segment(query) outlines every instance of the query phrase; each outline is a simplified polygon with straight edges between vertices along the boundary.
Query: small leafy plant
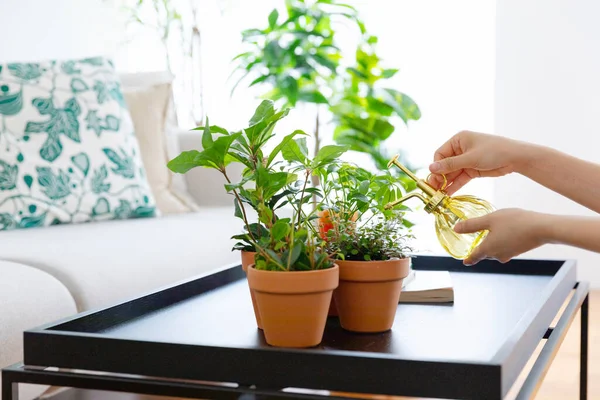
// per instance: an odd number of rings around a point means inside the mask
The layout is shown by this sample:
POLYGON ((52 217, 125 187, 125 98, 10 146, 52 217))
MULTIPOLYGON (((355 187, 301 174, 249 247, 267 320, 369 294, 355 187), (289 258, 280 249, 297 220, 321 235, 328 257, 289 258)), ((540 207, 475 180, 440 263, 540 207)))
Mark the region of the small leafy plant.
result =
POLYGON ((316 211, 305 207, 313 196, 322 197, 319 188, 309 187, 308 182, 314 174, 322 174, 331 166, 337 163, 337 158, 348 148, 341 146, 324 146, 312 160, 307 155, 305 132, 295 131, 287 135, 267 154, 264 149, 275 136, 274 130, 277 122, 289 114, 289 109, 275 110, 273 102, 266 99, 259 105, 251 119, 247 128, 232 132, 224 128, 209 124, 208 117, 204 126, 195 129, 202 130, 202 151, 194 150, 184 152, 168 163, 168 168, 177 173, 185 173, 195 167, 213 168, 222 173, 226 181, 225 190, 234 196, 235 215, 244 221, 245 233, 233 237, 239 241, 234 248, 257 252, 254 263, 257 269, 280 271, 297 271, 323 269, 333 267, 333 259, 326 251, 326 245, 319 236, 314 223, 316 211), (242 175, 234 182, 228 175, 226 167, 233 162, 245 165, 242 175), (283 217, 277 214, 288 204, 293 210, 291 217, 283 217), (248 209, 252 209, 257 217, 257 221, 250 222, 248 209))
POLYGON ((408 243, 412 237, 409 230, 413 224, 403 218, 406 207, 390 210, 385 210, 385 204, 402 196, 405 190, 401 182, 388 173, 374 174, 357 166, 346 163, 338 167, 329 168, 322 181, 324 196, 319 222, 320 235, 327 243, 327 251, 338 259, 364 261, 386 260, 408 257, 412 250, 408 243))

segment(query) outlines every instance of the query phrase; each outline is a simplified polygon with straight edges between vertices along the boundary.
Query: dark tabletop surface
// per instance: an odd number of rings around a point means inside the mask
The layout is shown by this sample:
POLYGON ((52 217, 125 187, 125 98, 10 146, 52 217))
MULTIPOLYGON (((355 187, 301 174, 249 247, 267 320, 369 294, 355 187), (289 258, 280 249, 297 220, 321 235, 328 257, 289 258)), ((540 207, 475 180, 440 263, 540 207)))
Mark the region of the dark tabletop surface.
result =
MULTIPOLYGON (((427 305, 399 304, 394 326, 390 332, 379 334, 353 334, 340 329, 337 319, 330 318, 322 344, 317 349, 347 350, 380 353, 388 353, 391 357, 406 359, 488 363, 500 349, 535 298, 551 280, 553 276, 538 276, 470 273, 466 272, 451 272, 455 293, 454 305, 427 305)), ((116 326, 101 332, 107 336, 127 339, 229 347, 254 348, 269 347, 265 344, 262 333, 256 328, 247 282, 243 280, 234 283, 116 326)))

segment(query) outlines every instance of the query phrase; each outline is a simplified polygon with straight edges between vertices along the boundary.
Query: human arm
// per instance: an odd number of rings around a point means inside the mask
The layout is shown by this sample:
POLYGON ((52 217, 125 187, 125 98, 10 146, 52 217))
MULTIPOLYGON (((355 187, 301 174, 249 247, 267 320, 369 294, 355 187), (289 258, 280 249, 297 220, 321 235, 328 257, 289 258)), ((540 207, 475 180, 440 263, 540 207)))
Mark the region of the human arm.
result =
POLYGON ((487 237, 473 252, 469 258, 463 262, 467 265, 473 265, 486 258, 495 259, 501 262, 506 262, 523 253, 546 244, 562 244, 576 247, 600 253, 600 218, 592 217, 577 217, 546 214, 518 209, 504 209, 479 218, 475 218, 460 222, 455 227, 456 233, 470 233, 485 230, 489 231, 487 237))
MULTIPOLYGON (((454 136, 435 152, 434 163, 430 165, 430 171, 435 174, 445 174, 449 183, 448 194, 453 194, 472 179, 478 177, 497 177, 513 172, 517 172, 550 189, 597 212, 600 212, 600 166, 571 156, 549 148, 496 136, 464 131, 454 136)), ((434 178, 433 184, 439 184, 440 178, 434 178)))

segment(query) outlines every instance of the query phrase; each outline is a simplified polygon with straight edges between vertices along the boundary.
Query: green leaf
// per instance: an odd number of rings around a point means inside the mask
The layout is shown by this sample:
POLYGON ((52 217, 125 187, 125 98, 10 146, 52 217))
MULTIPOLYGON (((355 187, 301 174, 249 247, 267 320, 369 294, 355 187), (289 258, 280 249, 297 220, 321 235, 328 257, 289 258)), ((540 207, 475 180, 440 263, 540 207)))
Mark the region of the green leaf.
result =
POLYGON ((405 219, 403 219, 402 224, 407 228, 412 228, 415 224, 405 219))
POLYGON ((257 108, 254 114, 250 120, 249 123, 250 126, 253 126, 266 119, 273 116, 275 114, 274 107, 274 102, 270 100, 263 100, 257 108))
POLYGON ((266 166, 268 168, 279 153, 295 136, 300 135, 306 135, 306 133, 300 130, 297 130, 292 133, 288 135, 286 135, 283 139, 271 152, 268 158, 266 166))
POLYGON ((296 103, 298 98, 298 81, 291 76, 286 76, 280 85, 280 89, 287 99, 289 103, 294 107, 296 103))
POLYGON ((285 109, 267 117, 263 118, 260 122, 251 126, 244 131, 249 141, 251 146, 255 148, 260 148, 271 136, 276 123, 280 120, 285 117, 289 114, 289 109, 285 109))
POLYGON ((315 157, 312 163, 314 169, 315 168, 330 163, 336 159, 348 150, 348 146, 329 145, 321 148, 315 157))
POLYGON ((312 54, 312 58, 320 64, 328 69, 334 74, 337 70, 337 63, 332 60, 329 58, 318 53, 313 55, 312 54))
POLYGON ((347 68, 347 70, 356 76, 365 80, 369 78, 367 75, 355 68, 349 67, 351 68, 347 68))
POLYGON ((388 104, 393 107, 398 116, 404 120, 405 124, 409 120, 417 120, 421 118, 421 113, 419 108, 412 98, 403 93, 393 89, 384 89, 383 94, 387 95, 385 101, 388 104))
POLYGON ((230 158, 226 160, 230 146, 241 134, 240 132, 226 136, 222 136, 215 140, 213 144, 210 148, 206 149, 196 158, 196 162, 199 162, 203 164, 206 163, 210 166, 210 164, 214 164, 217 169, 224 169, 226 166, 232 159, 230 158))
POLYGON ((285 260, 289 270, 295 264, 299 257, 302 252, 304 246, 302 241, 297 241, 292 248, 288 255, 287 259, 285 260))
MULTIPOLYGON (((223 134, 228 135, 229 133, 226 129, 216 125, 211 125, 210 128, 210 132, 213 133, 223 134)), ((204 124, 203 126, 201 126, 191 129, 193 131, 203 131, 207 128, 206 127, 204 124)))
POLYGON ((384 69, 381 74, 382 78, 387 79, 392 77, 400 70, 396 69, 384 69))
POLYGON ((254 36, 261 36, 265 33, 264 32, 258 29, 250 29, 242 31, 242 35, 244 38, 248 38, 254 36))
POLYGON ((291 140, 286 142, 286 143, 282 148, 282 154, 285 160, 291 162, 295 161, 300 163, 304 165, 306 163, 308 155, 308 151, 305 138, 301 138, 299 139, 291 140))
POLYGON ((253 54, 253 52, 244 52, 235 56, 231 61, 234 61, 240 58, 244 58, 248 56, 253 54))
POLYGON ((316 91, 301 91, 298 95, 298 100, 305 102, 307 102, 319 104, 328 104, 328 102, 326 98, 320 92, 316 91))
POLYGON ((275 241, 279 241, 286 237, 290 229, 289 223, 285 221, 280 220, 275 223, 271 229, 271 233, 272 237, 275 241))
POLYGON ((366 195, 356 192, 349 196, 349 199, 355 199, 361 202, 365 203, 369 203, 369 199, 366 195))
POLYGON ((368 193, 370 185, 370 182, 366 180, 364 181, 362 181, 359 186, 359 192, 365 195, 368 193))
POLYGON ((269 26, 272 29, 276 27, 276 25, 279 14, 277 10, 278 9, 273 9, 268 18, 269 26))
POLYGON ((263 189, 263 195, 264 201, 268 202, 272 197, 284 187, 288 184, 288 179, 290 174, 286 172, 269 172, 265 169, 261 168, 261 170, 266 172, 258 172, 257 178, 256 185, 263 189))
POLYGON ((237 198, 234 198, 234 209, 235 207, 234 216, 235 216, 241 219, 243 219, 243 215, 239 202, 237 198))
POLYGON ((168 163, 167 166, 173 172, 182 174, 187 172, 193 168, 202 166, 217 169, 218 167, 207 159, 203 151, 202 153, 196 150, 192 150, 183 152, 168 163))
POLYGON ((228 130, 227 130, 224 128, 215 125, 211 125, 210 128, 211 133, 217 133, 227 135, 229 134, 228 130))
POLYGON ((371 96, 368 96, 367 99, 368 110, 373 111, 387 117, 392 115, 395 111, 393 107, 382 101, 381 100, 371 96))
POLYGON ((273 262, 275 262, 278 266, 283 267, 284 267, 284 265, 279 255, 272 250, 270 249, 265 249, 265 252, 271 257, 273 262))
POLYGON ((205 126, 204 127, 202 137, 202 143, 203 149, 207 149, 211 147, 213 144, 213 140, 208 116, 206 116, 205 126))
POLYGON ((257 78, 250 83, 249 87, 251 87, 259 83, 263 82, 272 76, 269 74, 268 74, 257 78))

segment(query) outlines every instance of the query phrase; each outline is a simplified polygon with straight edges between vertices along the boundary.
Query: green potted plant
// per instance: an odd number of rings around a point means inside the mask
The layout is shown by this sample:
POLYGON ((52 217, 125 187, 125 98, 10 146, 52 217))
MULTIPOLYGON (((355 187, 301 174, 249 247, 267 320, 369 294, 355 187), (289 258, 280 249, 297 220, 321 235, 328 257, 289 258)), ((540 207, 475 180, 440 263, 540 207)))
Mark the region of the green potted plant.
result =
POLYGON ((334 299, 341 326, 345 329, 358 332, 380 332, 389 330, 393 325, 403 280, 410 272, 410 249, 409 242, 412 237, 408 230, 411 224, 404 219, 404 210, 387 210, 383 207, 390 200, 400 197, 404 191, 403 184, 387 173, 375 174, 350 164, 343 164, 337 168, 330 168, 322 178, 322 187, 324 198, 319 220, 320 233, 327 244, 328 252, 336 256, 340 271, 340 283, 334 294, 334 299))
POLYGON ((255 251, 254 264, 247 269, 249 287, 254 296, 256 315, 260 319, 267 343, 275 346, 292 347, 313 347, 321 341, 332 293, 338 283, 338 269, 318 235, 314 221, 316 211, 305 208, 313 195, 319 195, 319 189, 308 187, 307 183, 314 174, 320 174, 337 162, 337 158, 347 149, 342 146, 324 146, 312 160, 307 157, 306 140, 294 138, 306 134, 296 131, 284 137, 268 154, 265 150, 266 145, 274 136, 275 123, 288 114, 288 109, 276 111, 271 101, 265 100, 260 104, 246 129, 234 132, 206 123, 202 135, 203 151, 184 151, 167 165, 173 172, 184 173, 195 167, 214 168, 221 172, 226 180, 225 189, 234 195, 235 215, 244 220, 245 232, 235 237, 241 240, 236 247, 246 251, 255 251), (242 163, 246 168, 234 183, 227 173, 226 166, 233 162, 242 163), (292 208, 292 216, 284 218, 278 215, 280 209, 287 205, 292 208), (250 223, 247 208, 255 210, 257 221, 250 223), (287 169, 286 161, 294 165, 287 169), (281 154, 284 160, 279 160, 281 154))
MULTIPOLYGON (((282 142, 269 155, 266 159, 263 153, 263 147, 273 136, 274 129, 278 121, 288 115, 289 109, 275 111, 273 102, 265 100, 258 107, 250 120, 248 128, 231 132, 224 128, 216 125, 210 125, 208 116, 204 125, 193 129, 202 131, 202 151, 194 150, 183 152, 168 163, 168 168, 177 173, 185 173, 195 167, 203 167, 216 169, 223 174, 226 181, 225 189, 234 195, 234 215, 244 221, 244 232, 231 237, 238 240, 232 249, 241 251, 241 266, 246 273, 249 265, 254 263, 254 258, 256 254, 255 243, 261 237, 268 235, 268 228, 260 221, 250 222, 243 203, 254 209, 255 215, 259 211, 255 190, 248 190, 244 186, 256 176, 259 170, 268 172, 271 176, 279 178, 286 177, 285 173, 277 173, 273 170, 275 158, 280 152, 283 144, 291 138, 302 133, 298 131, 286 136, 282 142), (239 183, 233 183, 227 172, 226 167, 233 162, 245 164, 244 175, 239 183)), ((270 209, 272 213, 281 206, 283 198, 281 187, 281 182, 277 182, 275 191, 266 191, 267 197, 261 192, 266 208, 270 209)), ((250 291, 258 329, 263 329, 255 298, 254 292, 250 291)))
MULTIPOLYGON (((399 69, 386 65, 377 51, 378 38, 369 33, 357 10, 342 0, 285 0, 285 5, 273 10, 252 29, 244 30, 241 35, 245 47, 244 52, 236 56, 232 76, 240 76, 233 89, 244 80, 259 88, 265 97, 293 106, 301 103, 313 117, 314 125, 312 155, 317 153, 323 141, 331 136, 337 144, 350 146, 351 150, 369 154, 377 167, 384 170, 391 155, 390 151, 395 145, 388 140, 399 124, 407 125, 421 118, 420 108, 410 96, 397 90, 393 80, 399 69), (352 45, 354 52, 343 52, 340 48, 343 44, 352 45)), ((404 181, 410 181, 401 175, 395 175, 404 181)))

